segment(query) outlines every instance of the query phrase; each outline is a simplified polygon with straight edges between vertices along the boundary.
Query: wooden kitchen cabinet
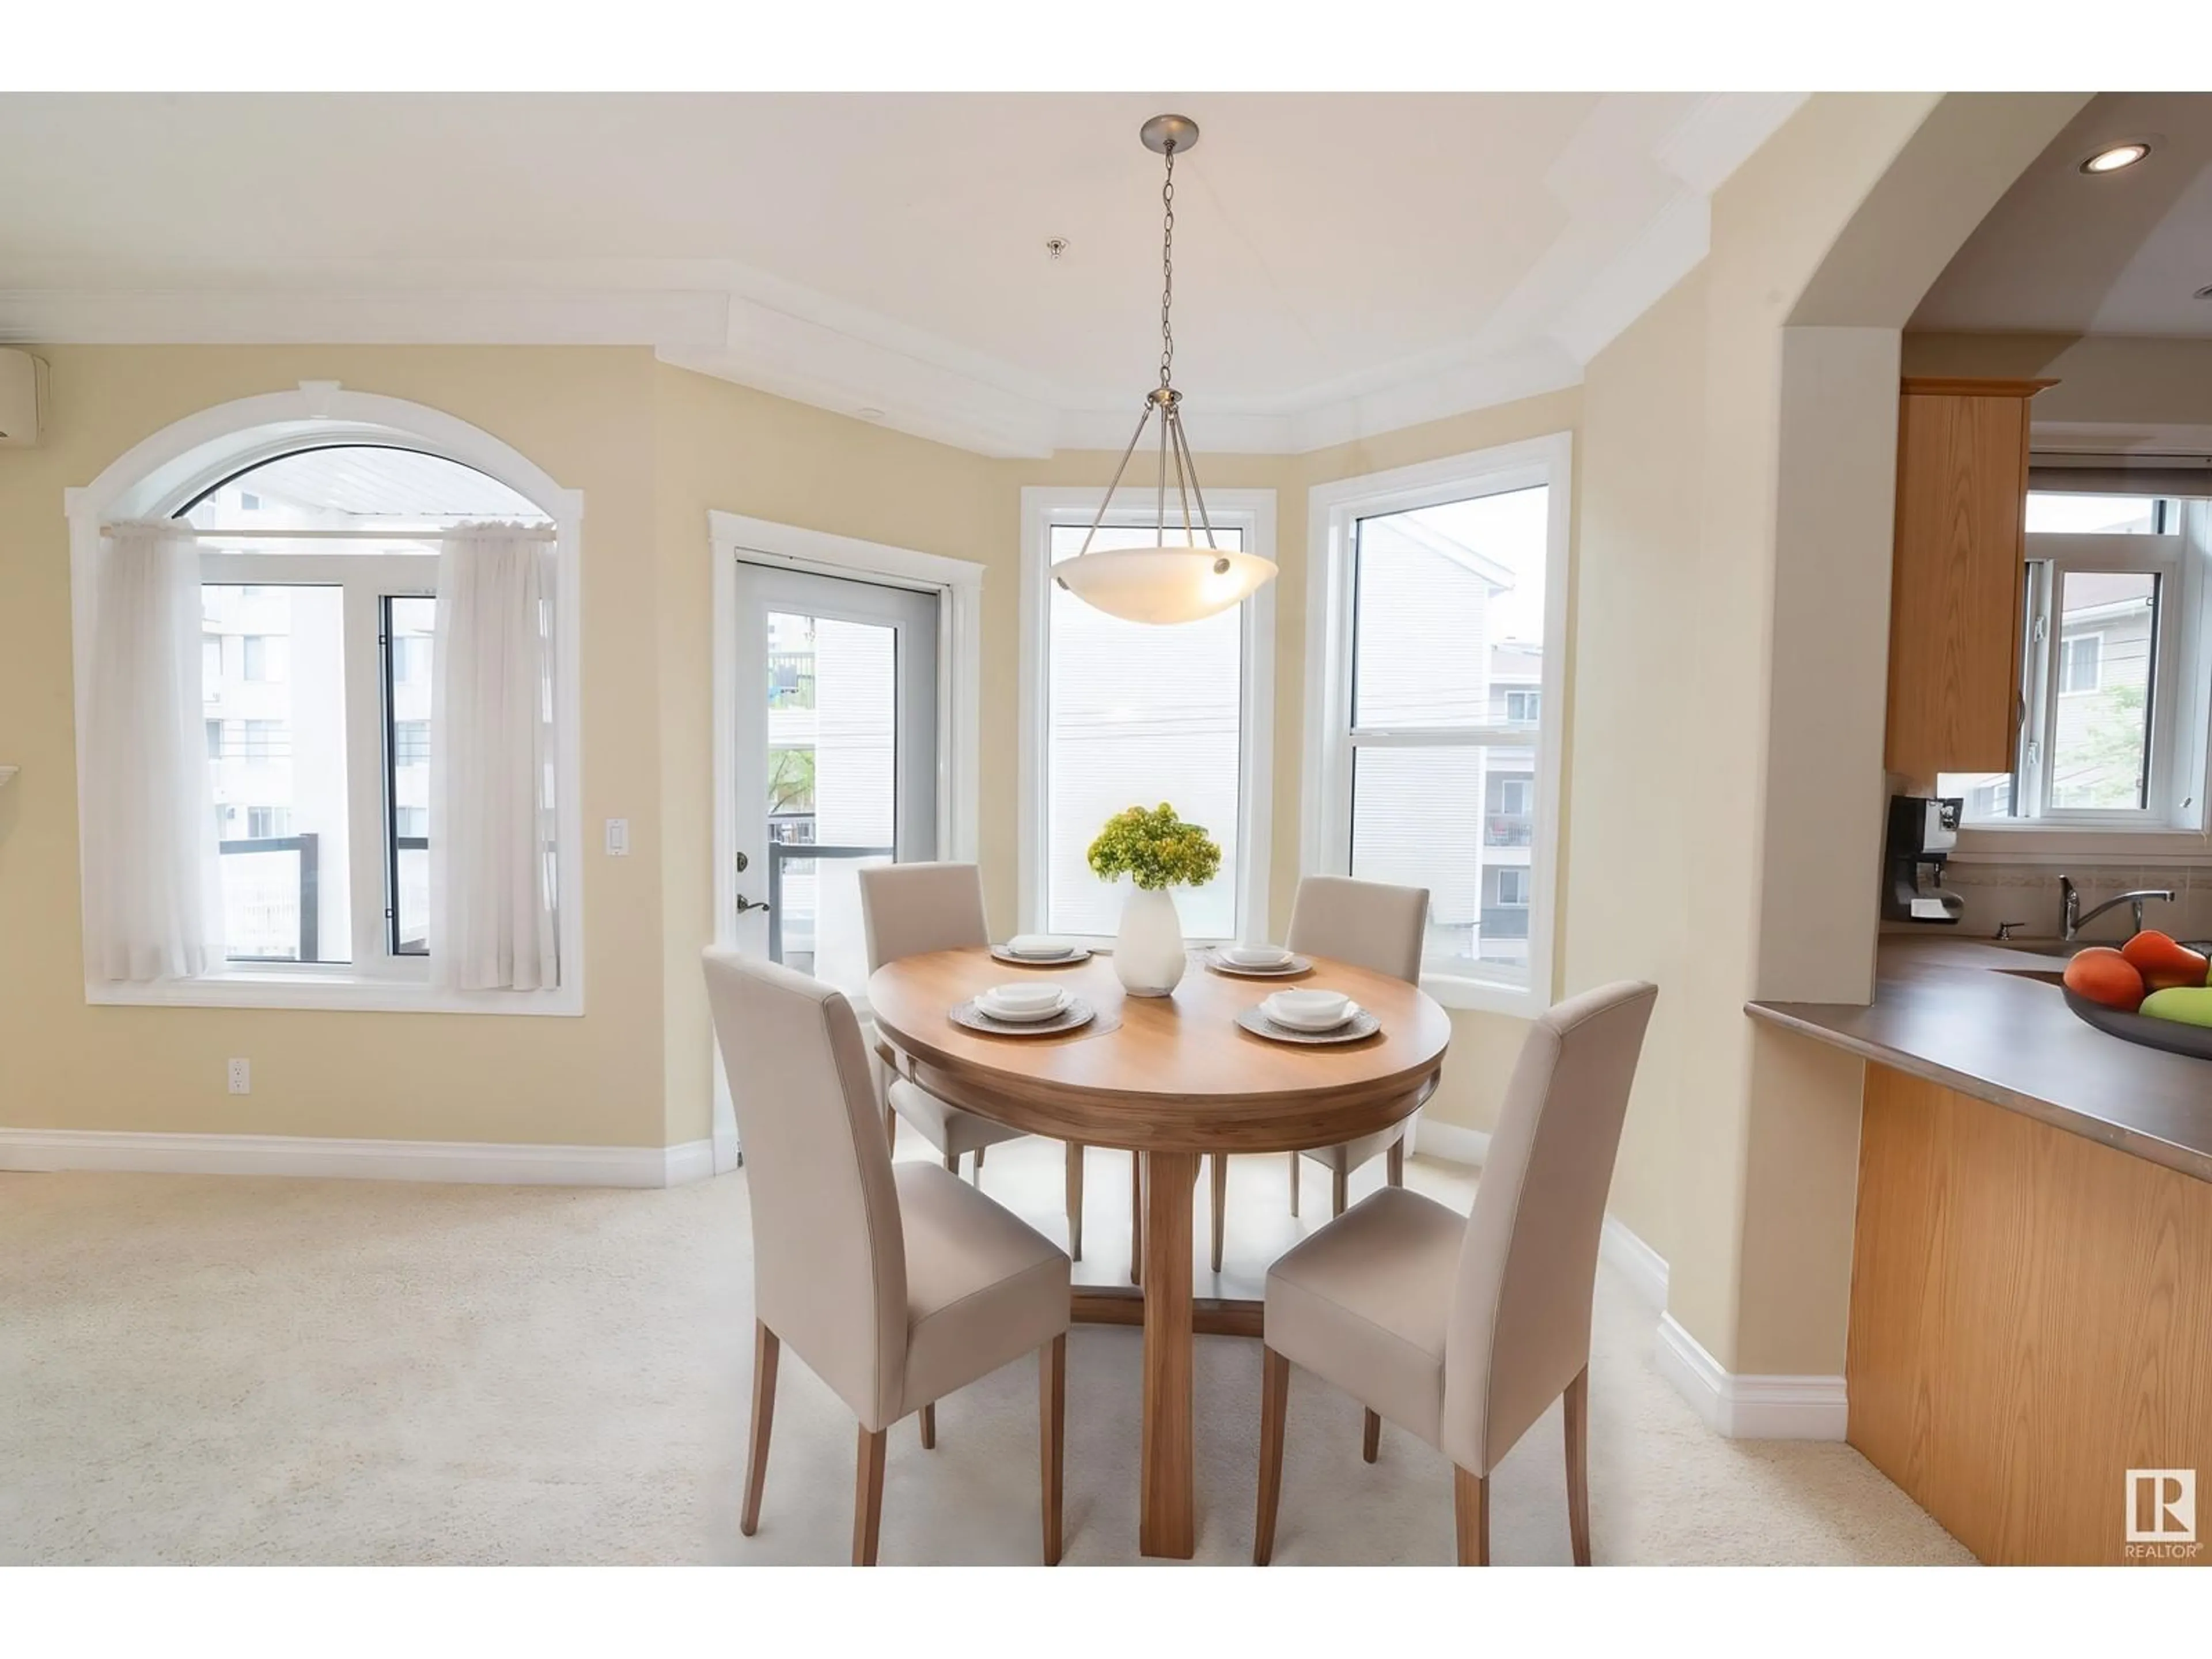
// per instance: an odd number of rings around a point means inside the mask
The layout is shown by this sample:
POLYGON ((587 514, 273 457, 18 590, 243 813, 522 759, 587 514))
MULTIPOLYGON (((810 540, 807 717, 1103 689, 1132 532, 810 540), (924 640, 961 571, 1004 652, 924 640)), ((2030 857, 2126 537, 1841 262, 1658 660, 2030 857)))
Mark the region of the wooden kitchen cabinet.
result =
POLYGON ((2023 533, 2027 479, 2030 398, 2054 381, 1905 378, 1901 392, 1886 744, 1886 768, 1917 783, 1932 783, 1937 773, 2011 771, 2018 726, 2025 584, 2023 533))

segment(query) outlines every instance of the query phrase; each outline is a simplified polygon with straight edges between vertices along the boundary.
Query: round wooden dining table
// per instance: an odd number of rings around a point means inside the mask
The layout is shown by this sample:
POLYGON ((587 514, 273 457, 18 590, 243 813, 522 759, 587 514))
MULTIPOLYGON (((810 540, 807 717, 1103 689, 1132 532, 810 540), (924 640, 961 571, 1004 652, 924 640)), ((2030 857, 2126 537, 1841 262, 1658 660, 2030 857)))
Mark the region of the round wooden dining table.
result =
POLYGON ((1104 956, 1065 968, 1015 967, 979 947, 908 957, 886 964, 870 976, 867 996, 880 1036, 903 1056, 918 1084, 1016 1129, 1083 1146, 1129 1149, 1144 1161, 1141 1265, 1136 1286, 1078 1286, 1072 1315, 1080 1322, 1142 1323, 1143 1364, 1139 1548, 1147 1556, 1189 1559, 1195 1550, 1193 1351, 1194 1333, 1261 1335, 1260 1302, 1194 1299, 1194 1188, 1205 1154, 1290 1152, 1352 1141, 1404 1120, 1439 1071, 1450 1034, 1446 1012, 1414 984, 1317 956, 1309 971, 1291 981, 1232 977, 1194 961, 1170 998, 1127 997, 1104 956), (1235 1017, 1288 983, 1343 991, 1378 1018, 1380 1030, 1357 1042, 1326 1046, 1278 1042, 1243 1030, 1235 1017), (1052 1036, 989 1036, 952 1023, 949 1011, 993 985, 1048 975, 1097 1011, 1088 1025, 1052 1036))

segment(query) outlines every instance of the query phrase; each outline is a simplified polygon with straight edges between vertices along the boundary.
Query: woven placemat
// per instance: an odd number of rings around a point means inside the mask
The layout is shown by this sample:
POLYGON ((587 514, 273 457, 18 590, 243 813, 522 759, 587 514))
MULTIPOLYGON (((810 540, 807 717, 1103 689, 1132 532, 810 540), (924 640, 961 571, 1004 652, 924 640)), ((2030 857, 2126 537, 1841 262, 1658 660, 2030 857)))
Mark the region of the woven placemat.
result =
POLYGON ((1092 953, 1088 947, 1077 946, 1068 956, 1048 957, 1026 957, 1012 953, 1001 945, 994 945, 989 947, 991 956, 1000 962, 1017 966, 1041 969, 1058 968, 1073 965, 1089 959, 1092 953))
POLYGON ((1257 1005, 1239 1012, 1235 1022, 1243 1029, 1268 1040, 1298 1045, 1328 1046, 1359 1042, 1377 1034, 1381 1029, 1378 1017, 1362 1007, 1343 1024, 1325 1031, 1306 1031, 1279 1024, 1268 1018, 1257 1005))
POLYGON ((1066 1032, 1089 1024, 1096 1016, 1093 1006, 1080 997, 1072 997, 1067 1006, 1050 1019, 1019 1022, 995 1018, 981 1011, 973 999, 955 1006, 947 1013, 951 1021, 965 1029, 993 1036, 1041 1036, 1066 1032))

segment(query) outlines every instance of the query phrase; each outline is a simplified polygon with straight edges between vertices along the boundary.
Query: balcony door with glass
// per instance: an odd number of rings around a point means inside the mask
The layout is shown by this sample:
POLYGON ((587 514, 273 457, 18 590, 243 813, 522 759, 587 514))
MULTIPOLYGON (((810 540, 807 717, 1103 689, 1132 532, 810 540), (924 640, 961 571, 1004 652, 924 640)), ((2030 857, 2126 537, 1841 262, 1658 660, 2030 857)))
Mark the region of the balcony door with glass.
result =
POLYGON ((736 947, 830 981, 861 1006, 867 971, 856 872, 872 865, 933 860, 937 854, 939 597, 936 593, 738 562, 737 589, 736 832, 736 947))

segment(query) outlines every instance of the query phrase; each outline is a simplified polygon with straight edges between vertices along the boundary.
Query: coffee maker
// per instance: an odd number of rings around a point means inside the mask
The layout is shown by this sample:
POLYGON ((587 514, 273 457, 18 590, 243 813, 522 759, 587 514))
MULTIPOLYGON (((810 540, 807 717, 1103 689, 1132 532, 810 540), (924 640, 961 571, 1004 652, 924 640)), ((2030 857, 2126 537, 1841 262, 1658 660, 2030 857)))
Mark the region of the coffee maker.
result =
POLYGON ((1942 890, 1942 870, 1956 842, 1964 799, 1898 795, 1890 799, 1886 852, 1883 916, 1890 920, 1955 925, 1963 913, 1964 901, 1959 895, 1942 890))

